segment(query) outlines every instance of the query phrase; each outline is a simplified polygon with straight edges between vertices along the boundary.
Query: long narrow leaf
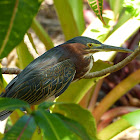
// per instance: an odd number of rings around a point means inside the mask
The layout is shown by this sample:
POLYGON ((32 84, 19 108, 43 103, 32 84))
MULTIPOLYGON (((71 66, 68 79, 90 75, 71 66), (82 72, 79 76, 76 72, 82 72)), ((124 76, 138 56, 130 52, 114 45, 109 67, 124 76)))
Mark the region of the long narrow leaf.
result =
POLYGON ((28 49, 26 44, 25 44, 23 40, 17 47, 18 48, 16 48, 19 60, 19 67, 22 69, 24 69, 28 64, 34 60, 33 56, 31 54, 28 49))
POLYGON ((77 27, 80 35, 82 34, 85 28, 85 23, 83 15, 83 1, 81 0, 68 0, 70 4, 73 14, 77 27))
POLYGON ((31 27, 42 42, 44 43, 46 50, 48 50, 54 47, 53 42, 52 42, 50 37, 49 36, 45 31, 38 21, 34 18, 32 23, 31 27))
POLYGON ((67 0, 63 0, 59 1, 58 0, 54 0, 54 4, 56 8, 57 12, 61 25, 63 31, 65 36, 66 41, 67 40, 77 36, 80 35, 78 31, 78 26, 77 28, 76 22, 74 18, 71 6, 70 6, 68 1, 67 0))

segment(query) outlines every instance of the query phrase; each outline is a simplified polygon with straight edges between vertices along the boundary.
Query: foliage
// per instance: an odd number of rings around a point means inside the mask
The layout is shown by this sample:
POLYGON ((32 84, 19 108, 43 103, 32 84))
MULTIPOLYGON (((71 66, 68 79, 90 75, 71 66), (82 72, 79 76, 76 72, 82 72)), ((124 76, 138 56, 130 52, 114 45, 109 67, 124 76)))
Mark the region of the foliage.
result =
MULTIPOLYGON (((139 110, 131 113, 122 117, 120 120, 113 123, 98 133, 96 131, 96 124, 98 127, 98 122, 103 114, 105 112, 113 105, 115 101, 125 94, 127 90, 133 88, 133 84, 128 84, 132 76, 137 78, 133 83, 137 84, 140 80, 138 76, 140 74, 138 69, 136 72, 131 74, 128 78, 124 79, 117 87, 125 87, 125 89, 117 94, 118 90, 114 88, 111 92, 100 104, 103 108, 99 107, 94 109, 95 104, 92 104, 92 96, 96 100, 96 89, 95 85, 99 86, 97 82, 104 78, 102 76, 95 79, 83 79, 71 84, 69 87, 61 96, 57 98, 56 102, 45 102, 32 108, 26 102, 14 99, 0 98, 0 110, 15 110, 10 117, 9 123, 11 126, 5 134, 0 134, 0 139, 31 139, 35 140, 44 139, 56 140, 63 139, 77 139, 92 140, 97 139, 96 134, 101 139, 109 139, 114 137, 121 132, 134 125, 138 129, 137 125, 140 125, 139 118, 139 110), (89 109, 89 103, 90 105, 90 112, 77 105, 79 103, 87 109, 89 109), (23 107, 26 113, 21 112, 19 109, 23 110, 23 107), (84 100, 84 104, 79 101, 84 100), (134 123, 131 118, 135 119, 134 123)), ((140 23, 139 18, 139 2, 133 0, 119 1, 108 0, 112 11, 103 13, 103 0, 88 0, 89 4, 98 18, 85 29, 85 26, 83 14, 83 7, 82 0, 60 0, 62 1, 54 0, 54 4, 59 18, 64 35, 66 40, 82 34, 97 39, 102 42, 120 47, 128 38, 132 37, 139 28, 140 23), (125 11, 126 8, 127 14, 125 11)), ((37 13, 41 4, 41 0, 1 0, 0 3, 0 10, 2 14, 0 16, 0 59, 6 57, 15 47, 19 58, 18 65, 21 69, 25 68, 34 58, 28 49, 28 45, 24 44, 23 37, 27 32, 28 37, 36 52, 35 45, 31 36, 29 35, 28 30, 31 27, 36 34, 44 44, 47 50, 54 46, 49 36, 40 24, 34 17, 37 13)), ((115 53, 100 53, 94 56, 95 61, 99 58, 105 61, 111 61, 115 57, 115 53)), ((97 61, 91 71, 97 71, 112 65, 102 61, 97 61), (102 67, 98 66, 102 65, 102 67)), ((0 87, 2 91, 5 84, 5 80, 0 74, 0 87)))

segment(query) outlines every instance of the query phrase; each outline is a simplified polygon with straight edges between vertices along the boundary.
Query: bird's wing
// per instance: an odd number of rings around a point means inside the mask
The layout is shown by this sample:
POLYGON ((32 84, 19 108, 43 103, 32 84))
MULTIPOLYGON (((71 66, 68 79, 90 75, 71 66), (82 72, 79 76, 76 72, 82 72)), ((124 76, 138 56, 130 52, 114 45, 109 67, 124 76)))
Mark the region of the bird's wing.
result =
POLYGON ((7 89, 8 92, 4 93, 5 97, 17 98, 23 100, 24 100, 31 104, 37 104, 44 100, 45 100, 52 96, 58 96, 64 92, 67 88, 73 79, 76 71, 74 66, 68 58, 67 60, 65 60, 50 66, 45 66, 45 65, 37 69, 37 68, 32 71, 31 71, 25 75, 23 73, 18 77, 14 79, 14 82, 12 82, 11 86, 7 86, 11 89, 7 89))

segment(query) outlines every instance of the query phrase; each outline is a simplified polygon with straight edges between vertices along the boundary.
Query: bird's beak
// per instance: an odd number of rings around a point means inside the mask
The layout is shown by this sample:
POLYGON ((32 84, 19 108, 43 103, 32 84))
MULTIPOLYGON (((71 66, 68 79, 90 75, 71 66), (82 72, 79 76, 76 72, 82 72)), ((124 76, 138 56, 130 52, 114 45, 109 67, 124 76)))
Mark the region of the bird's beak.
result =
MULTIPOLYGON (((102 44, 97 44, 99 45, 95 44, 97 45, 93 44, 90 48, 90 51, 91 53, 94 52, 92 53, 97 52, 103 52, 114 51, 126 53, 132 53, 133 51, 128 49, 119 47, 113 46, 102 44)), ((92 43, 91 42, 91 44, 92 44, 92 43)))

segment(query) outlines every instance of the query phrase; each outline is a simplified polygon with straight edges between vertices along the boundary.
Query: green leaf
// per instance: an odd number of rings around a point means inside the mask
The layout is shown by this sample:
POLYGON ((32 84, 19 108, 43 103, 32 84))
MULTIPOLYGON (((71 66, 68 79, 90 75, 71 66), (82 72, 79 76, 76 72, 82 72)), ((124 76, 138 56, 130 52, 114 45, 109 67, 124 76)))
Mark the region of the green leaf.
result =
POLYGON ((59 1, 58 0, 54 0, 54 4, 59 18, 63 32, 65 36, 65 39, 68 40, 79 35, 80 35, 78 29, 77 24, 76 26, 76 21, 75 21, 71 6, 70 5, 68 1, 67 0, 63 0, 59 1))
POLYGON ((34 60, 33 56, 31 54, 28 49, 26 44, 25 44, 23 40, 16 48, 17 54, 18 54, 19 62, 19 67, 22 69, 24 69, 28 64, 34 60))
POLYGON ((15 124, 5 135, 3 139, 4 140, 18 140, 16 139, 25 140, 30 140, 36 128, 36 126, 35 122, 33 118, 26 115, 25 115, 19 119, 15 124))
POLYGON ((37 127, 33 135, 32 136, 31 140, 43 140, 43 137, 41 132, 39 128, 37 127))
POLYGON ((47 109, 53 105, 58 103, 56 102, 51 102, 45 101, 47 102, 44 102, 38 105, 38 109, 47 109))
POLYGON ((131 112, 121 117, 124 119, 130 123, 128 124, 130 124, 134 126, 138 129, 140 129, 140 109, 138 110, 137 110, 133 112, 131 112))
POLYGON ((1 97, 0 100, 0 111, 7 110, 13 110, 21 108, 21 107, 28 108, 30 107, 28 103, 24 101, 16 99, 6 98, 1 97))
POLYGON ((50 113, 44 110, 38 110, 33 114, 36 122, 40 128, 43 133, 44 139, 51 140, 70 140, 74 139, 72 140, 77 140, 79 139, 78 136, 77 136, 67 128, 67 127, 63 122, 57 115, 53 114, 50 113))
POLYGON ((0 0, 0 38, 0 58, 2 58, 8 55, 10 51, 22 41, 24 35, 30 26, 32 22, 33 17, 35 16, 38 11, 41 1, 39 0, 4 0, 0 0))
POLYGON ((78 122, 80 124, 84 127, 88 134, 91 138, 96 139, 96 128, 95 121, 92 115, 89 111, 84 109, 78 105, 77 104, 67 103, 61 103, 63 104, 59 104, 55 105, 54 109, 51 111, 54 113, 58 113, 63 115, 68 118, 78 122))
POLYGON ((88 0, 88 2, 92 9, 95 13, 98 18, 105 24, 105 23, 102 16, 103 6, 103 0, 88 0))
POLYGON ((94 140, 90 138, 85 130, 82 126, 83 125, 81 125, 77 122, 73 120, 67 118, 62 115, 58 114, 55 114, 60 118, 61 118, 64 123, 66 124, 69 129, 77 134, 81 139, 86 140, 94 140))
POLYGON ((101 140, 109 140, 113 138, 117 135, 125 130, 130 127, 132 126, 128 123, 129 122, 124 119, 120 119, 116 121, 108 126, 98 133, 98 138, 101 140))
POLYGON ((54 47, 53 43, 50 37, 49 36, 38 21, 34 18, 32 23, 31 27, 42 42, 44 43, 46 50, 48 50, 54 47))
POLYGON ((122 9, 123 9, 123 4, 124 0, 109 0, 110 5, 112 10, 113 10, 115 18, 116 19, 119 15, 120 14, 122 9))
POLYGON ((83 32, 85 28, 85 23, 83 13, 83 1, 81 0, 68 0, 69 3, 71 7, 75 21, 79 32, 79 34, 80 36, 83 32))
POLYGON ((0 133, 0 140, 2 140, 2 139, 4 135, 0 133))

